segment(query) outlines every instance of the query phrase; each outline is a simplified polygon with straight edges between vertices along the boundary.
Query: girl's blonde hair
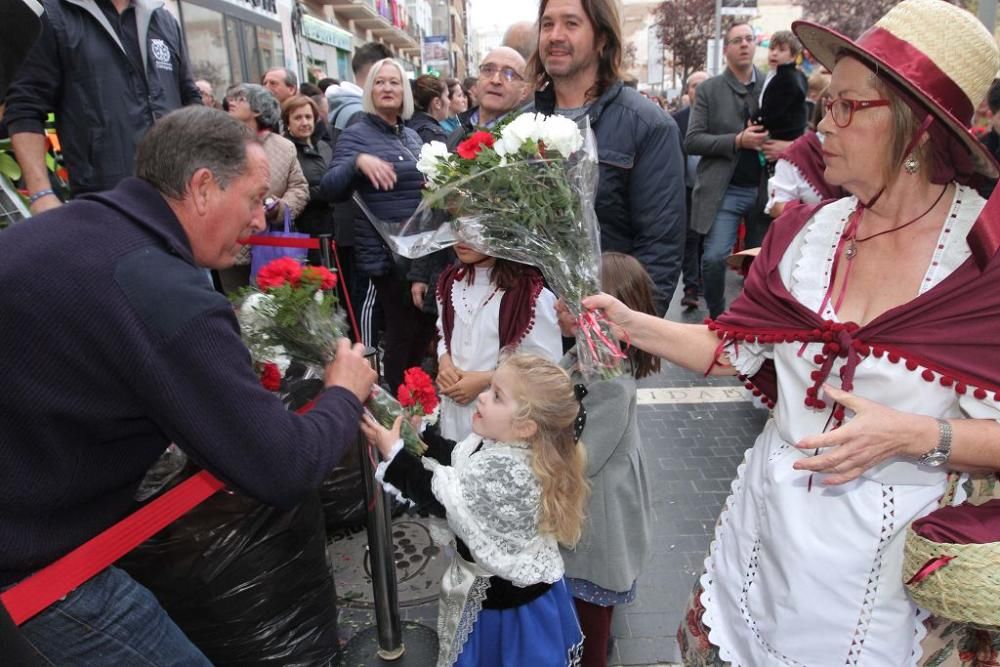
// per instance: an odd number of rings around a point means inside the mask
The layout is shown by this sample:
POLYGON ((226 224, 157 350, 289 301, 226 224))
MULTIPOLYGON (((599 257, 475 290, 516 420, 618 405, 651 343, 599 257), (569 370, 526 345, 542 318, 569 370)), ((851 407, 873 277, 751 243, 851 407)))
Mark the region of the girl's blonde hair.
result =
POLYGON ((530 440, 532 447, 532 468, 541 486, 541 505, 539 528, 541 532, 554 536, 557 541, 566 546, 574 546, 582 534, 585 509, 590 490, 586 475, 586 454, 583 444, 574 441, 574 423, 581 408, 568 373, 552 362, 539 356, 524 354, 514 354, 503 359, 497 370, 507 369, 515 385, 510 388, 518 407, 514 417, 515 421, 532 420, 537 427, 537 433, 530 440))
POLYGON ((372 114, 376 113, 373 97, 374 82, 383 66, 389 65, 397 68, 402 85, 402 94, 403 100, 399 115, 404 121, 410 119, 414 112, 414 103, 411 85, 401 63, 393 58, 385 58, 376 62, 370 69, 363 91, 362 106, 364 111, 372 114))

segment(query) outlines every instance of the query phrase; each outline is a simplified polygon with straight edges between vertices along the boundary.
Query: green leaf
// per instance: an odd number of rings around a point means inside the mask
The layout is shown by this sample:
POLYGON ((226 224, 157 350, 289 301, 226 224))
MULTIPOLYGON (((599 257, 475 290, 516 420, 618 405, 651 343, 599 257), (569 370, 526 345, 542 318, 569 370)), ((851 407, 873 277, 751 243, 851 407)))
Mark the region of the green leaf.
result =
POLYGON ((18 164, 11 155, 5 152, 0 152, 0 174, 2 174, 12 181, 17 181, 22 177, 22 172, 18 164))

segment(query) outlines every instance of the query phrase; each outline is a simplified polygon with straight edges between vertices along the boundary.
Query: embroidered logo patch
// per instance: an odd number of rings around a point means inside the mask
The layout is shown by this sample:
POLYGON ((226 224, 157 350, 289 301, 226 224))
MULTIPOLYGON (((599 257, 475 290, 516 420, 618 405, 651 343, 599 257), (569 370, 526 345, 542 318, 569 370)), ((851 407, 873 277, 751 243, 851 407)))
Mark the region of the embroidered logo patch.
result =
POLYGON ((169 71, 173 70, 171 62, 171 54, 169 48, 163 39, 153 38, 151 41, 151 51, 157 68, 169 71))

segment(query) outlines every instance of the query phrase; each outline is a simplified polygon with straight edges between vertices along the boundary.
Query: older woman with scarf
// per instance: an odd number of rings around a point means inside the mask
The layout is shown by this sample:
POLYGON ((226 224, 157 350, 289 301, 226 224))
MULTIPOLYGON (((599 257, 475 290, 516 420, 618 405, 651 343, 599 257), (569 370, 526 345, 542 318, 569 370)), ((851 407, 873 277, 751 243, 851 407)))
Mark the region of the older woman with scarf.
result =
MULTIPOLYGON (((970 13, 940 0, 903 0, 855 42, 813 23, 796 22, 792 28, 816 59, 833 71, 827 115, 818 128, 824 135, 825 179, 852 194, 839 200, 790 208, 773 223, 740 297, 727 312, 706 326, 675 323, 634 313, 606 294, 588 298, 587 307, 602 308, 634 345, 681 365, 719 375, 738 375, 774 412, 740 467, 679 637, 686 665, 860 665, 869 666, 993 664, 998 636, 935 617, 912 602, 904 585, 903 556, 907 526, 947 502, 949 482, 958 473, 995 475, 1000 466, 1000 198, 987 205, 972 186, 983 177, 997 177, 998 165, 967 128, 1000 65, 995 40, 970 13)), ((968 484, 971 502, 984 502, 996 484, 968 484)))
MULTIPOLYGON (((282 225, 286 209, 294 220, 309 203, 309 186, 298 161, 294 144, 277 132, 281 118, 279 104, 270 92, 262 86, 254 84, 237 84, 226 90, 225 105, 227 112, 255 132, 268 158, 270 185, 265 205, 266 218, 270 226, 282 225)), ((235 266, 219 271, 223 288, 227 292, 248 284, 250 276, 250 250, 248 246, 237 258, 235 266)))
MULTIPOLYGON (((324 235, 333 235, 334 229, 331 205, 320 195, 320 184, 332 157, 332 150, 326 140, 316 139, 316 120, 323 118, 321 110, 313 99, 304 95, 295 95, 285 100, 281 106, 286 138, 294 145, 299 165, 310 189, 308 203, 296 219, 296 230, 315 236, 324 235)), ((316 250, 309 250, 309 262, 318 264, 320 260, 320 252, 316 250)))

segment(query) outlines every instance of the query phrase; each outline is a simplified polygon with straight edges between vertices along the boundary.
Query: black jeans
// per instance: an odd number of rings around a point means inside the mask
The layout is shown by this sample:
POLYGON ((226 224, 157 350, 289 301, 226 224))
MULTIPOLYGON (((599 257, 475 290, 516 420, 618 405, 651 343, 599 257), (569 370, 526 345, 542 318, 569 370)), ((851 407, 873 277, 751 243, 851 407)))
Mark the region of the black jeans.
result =
POLYGON ((385 384, 395 393, 403 378, 405 369, 420 365, 434 336, 435 317, 414 307, 410 291, 410 282, 406 279, 407 267, 398 262, 388 274, 371 278, 377 291, 377 299, 382 308, 385 320, 383 369, 385 384))
POLYGON ((697 293, 702 287, 701 269, 702 255, 704 235, 697 232, 691 227, 691 201, 692 189, 686 189, 688 220, 682 265, 682 277, 684 292, 697 293))

